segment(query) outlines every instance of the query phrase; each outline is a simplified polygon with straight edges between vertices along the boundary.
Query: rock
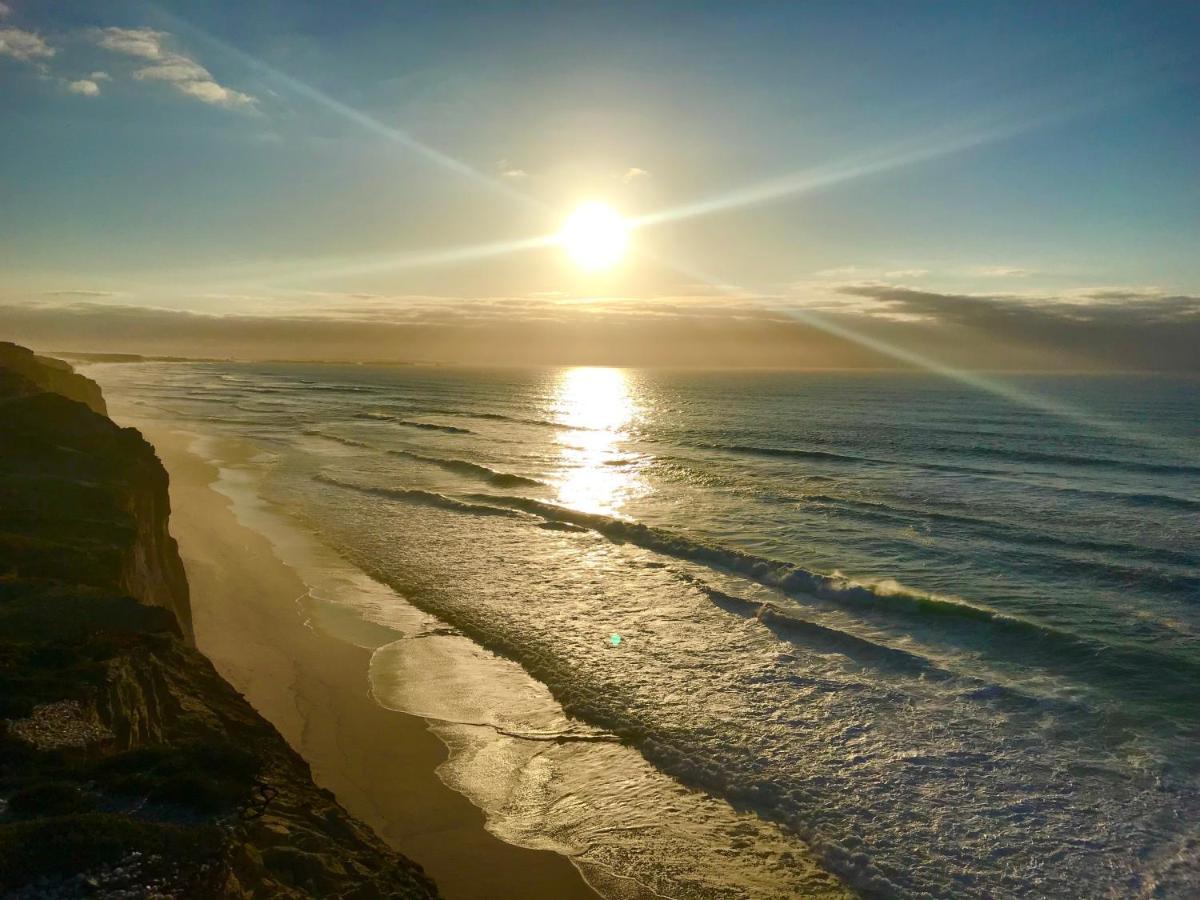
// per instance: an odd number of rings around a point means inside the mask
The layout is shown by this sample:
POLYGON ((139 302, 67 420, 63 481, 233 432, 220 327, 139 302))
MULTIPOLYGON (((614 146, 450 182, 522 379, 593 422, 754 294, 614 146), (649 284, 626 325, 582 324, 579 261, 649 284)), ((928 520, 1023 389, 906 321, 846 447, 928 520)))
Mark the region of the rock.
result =
POLYGON ((0 343, 0 702, 0 895, 18 897, 437 897, 436 888, 417 865, 396 853, 313 783, 309 767, 192 645, 190 604, 183 568, 168 528, 167 474, 137 430, 120 428, 103 416, 103 400, 87 379, 14 345, 0 343), (48 816, 42 798, 55 799, 57 812, 48 816))

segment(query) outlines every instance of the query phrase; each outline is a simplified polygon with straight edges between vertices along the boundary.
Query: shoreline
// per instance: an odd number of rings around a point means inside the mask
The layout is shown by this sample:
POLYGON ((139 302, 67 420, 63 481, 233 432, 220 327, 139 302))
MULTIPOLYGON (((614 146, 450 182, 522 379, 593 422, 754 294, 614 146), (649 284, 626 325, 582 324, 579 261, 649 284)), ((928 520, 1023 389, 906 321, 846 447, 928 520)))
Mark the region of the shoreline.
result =
MULTIPOLYGON (((178 541, 191 587, 197 644, 216 667, 310 764, 317 784, 332 791, 347 810, 371 826, 388 844, 421 864, 447 898, 598 898, 571 859, 554 851, 529 849, 506 843, 486 829, 484 812, 441 780, 436 771, 450 758, 447 746, 430 728, 429 720, 382 707, 371 696, 368 672, 375 649, 401 636, 383 627, 358 622, 359 639, 335 634, 301 611, 310 587, 294 567, 283 561, 269 538, 239 521, 234 501, 217 487, 223 471, 193 450, 197 435, 123 405, 120 397, 111 397, 119 423, 138 428, 155 447, 171 478, 171 530, 178 541)), ((254 451, 227 438, 221 449, 250 461, 254 451)))
POLYGON ((119 422, 142 429, 172 475, 173 524, 196 592, 199 646, 309 763, 315 780, 392 847, 419 862, 448 897, 603 897, 612 900, 695 897, 783 898, 848 897, 852 893, 801 837, 718 795, 696 789, 652 764, 635 745, 566 712, 546 684, 448 618, 409 599, 403 578, 398 585, 349 544, 328 543, 325 523, 308 519, 321 508, 296 507, 289 492, 271 493, 275 466, 289 473, 291 444, 273 445, 140 400, 138 391, 102 376, 119 422))

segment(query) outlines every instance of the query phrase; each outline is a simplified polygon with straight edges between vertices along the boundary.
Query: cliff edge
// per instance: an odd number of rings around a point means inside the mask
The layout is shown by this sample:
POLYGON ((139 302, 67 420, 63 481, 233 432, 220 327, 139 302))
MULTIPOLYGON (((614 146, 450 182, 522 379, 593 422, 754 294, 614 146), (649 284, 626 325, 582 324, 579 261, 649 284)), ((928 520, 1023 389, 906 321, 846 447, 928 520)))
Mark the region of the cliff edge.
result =
POLYGON ((13 373, 31 383, 38 389, 59 394, 69 399, 82 403, 101 416, 107 416, 107 411, 100 387, 93 381, 75 372, 72 366, 61 360, 37 355, 27 348, 8 342, 0 341, 0 369, 5 373, 13 373))
POLYGON ((135 429, 121 429, 105 417, 99 388, 67 367, 10 344, 0 345, 0 894, 9 897, 437 897, 436 889, 417 865, 395 853, 312 782, 309 767, 192 646, 187 584, 175 544, 168 531, 167 477, 152 448, 135 429))

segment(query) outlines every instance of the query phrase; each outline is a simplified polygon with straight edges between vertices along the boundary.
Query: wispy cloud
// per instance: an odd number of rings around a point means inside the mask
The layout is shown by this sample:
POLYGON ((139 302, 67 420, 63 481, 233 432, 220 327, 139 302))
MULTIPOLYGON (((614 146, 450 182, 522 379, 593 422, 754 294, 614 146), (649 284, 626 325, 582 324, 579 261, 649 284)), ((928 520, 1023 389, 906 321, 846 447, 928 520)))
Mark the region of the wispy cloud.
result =
POLYGON ((120 296, 119 292, 104 290, 78 289, 63 289, 63 290, 44 291, 44 296, 79 297, 99 298, 120 296))
POLYGON ((819 270, 813 273, 815 278, 830 279, 861 278, 867 276, 870 270, 854 265, 846 265, 819 270))
POLYGON ((884 272, 885 277, 892 278, 919 278, 929 274, 929 270, 922 268, 911 268, 907 269, 901 269, 884 272))
POLYGON ((1035 273, 1031 270, 1019 267, 1002 265, 992 265, 988 266, 980 266, 973 269, 972 274, 983 277, 1007 278, 1010 277, 1026 277, 1035 273))
POLYGON ((101 47, 118 53, 150 60, 160 60, 163 56, 162 42, 169 35, 165 33, 146 28, 125 28, 111 27, 99 29, 95 32, 96 41, 101 47))
POLYGON ((620 180, 625 183, 630 183, 636 180, 649 177, 650 173, 646 170, 638 167, 629 167, 623 174, 620 180))
POLYGON ((510 180, 523 180, 530 177, 529 172, 522 167, 513 163, 508 158, 501 158, 496 161, 496 169, 502 178, 510 180))
POLYGON ((103 49, 148 62, 133 72, 133 78, 140 81, 162 81, 180 93, 208 104, 231 108, 253 108, 257 102, 256 97, 218 83, 205 67, 190 57, 169 48, 170 34, 148 28, 122 28, 111 27, 94 30, 93 35, 96 42, 103 49))
POLYGON ((0 18, 9 15, 11 12, 11 8, 6 3, 0 2, 0 18))
POLYGON ((19 61, 37 63, 52 58, 57 51, 52 47, 37 33, 16 28, 0 28, 0 56, 8 56, 19 61))

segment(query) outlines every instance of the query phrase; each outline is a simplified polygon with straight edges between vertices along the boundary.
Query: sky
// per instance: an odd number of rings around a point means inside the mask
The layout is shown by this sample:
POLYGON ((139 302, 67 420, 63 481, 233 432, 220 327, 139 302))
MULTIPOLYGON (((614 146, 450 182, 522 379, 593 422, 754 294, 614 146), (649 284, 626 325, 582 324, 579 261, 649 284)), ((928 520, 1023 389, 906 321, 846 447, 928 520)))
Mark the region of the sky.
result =
POLYGON ((390 360, 493 364, 705 365, 816 368, 942 365, 971 369, 1200 370, 1200 7, 1193 3, 586 3, 166 2, 1 0, 0 14, 0 336, 44 349, 255 358, 390 360), (631 223, 629 253, 609 271, 582 271, 552 239, 572 210, 588 200, 608 203, 631 223))

